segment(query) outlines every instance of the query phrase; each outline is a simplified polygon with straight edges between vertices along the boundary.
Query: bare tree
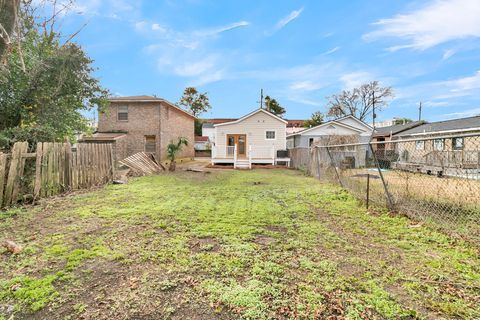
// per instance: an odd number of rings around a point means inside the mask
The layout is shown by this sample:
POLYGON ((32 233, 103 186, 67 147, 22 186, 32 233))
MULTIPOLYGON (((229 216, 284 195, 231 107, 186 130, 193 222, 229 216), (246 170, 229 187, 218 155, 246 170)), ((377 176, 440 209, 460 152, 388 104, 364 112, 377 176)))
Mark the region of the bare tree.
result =
POLYGON ((14 31, 17 20, 17 13, 19 9, 20 0, 0 0, 0 60, 8 50, 12 42, 11 38, 14 31))
POLYGON ((345 116, 351 115, 363 121, 373 112, 373 104, 378 112, 388 105, 388 100, 394 97, 393 89, 390 87, 381 87, 378 81, 372 81, 372 82, 365 84, 351 90, 344 90, 340 93, 328 97, 328 111, 327 115, 331 117, 338 118, 345 116))

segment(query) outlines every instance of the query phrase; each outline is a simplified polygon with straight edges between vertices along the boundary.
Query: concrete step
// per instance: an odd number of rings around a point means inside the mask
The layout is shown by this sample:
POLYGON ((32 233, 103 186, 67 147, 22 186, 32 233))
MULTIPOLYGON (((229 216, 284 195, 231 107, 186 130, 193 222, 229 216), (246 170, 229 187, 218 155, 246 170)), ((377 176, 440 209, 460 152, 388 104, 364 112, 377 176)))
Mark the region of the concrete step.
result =
POLYGON ((250 167, 249 161, 247 160, 237 160, 236 164, 236 168, 245 169, 249 169, 250 167))

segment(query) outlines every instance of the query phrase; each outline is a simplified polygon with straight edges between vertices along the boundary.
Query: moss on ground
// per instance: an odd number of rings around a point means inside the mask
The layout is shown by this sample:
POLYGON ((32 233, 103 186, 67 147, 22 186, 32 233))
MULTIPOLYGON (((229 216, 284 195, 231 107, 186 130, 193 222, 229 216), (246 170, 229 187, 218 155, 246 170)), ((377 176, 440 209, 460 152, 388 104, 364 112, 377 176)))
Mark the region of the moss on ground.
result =
POLYGON ((41 317, 51 319, 74 318, 81 314, 84 318, 133 317, 190 318, 200 316, 225 319, 314 318, 341 316, 351 319, 463 318, 472 319, 480 317, 480 262, 478 248, 426 227, 415 225, 405 217, 367 213, 353 197, 337 187, 321 183, 292 170, 257 170, 249 171, 217 171, 210 174, 183 172, 134 179, 126 185, 113 185, 101 190, 46 201, 39 207, 14 209, 0 214, 0 234, 25 246, 20 255, 0 254, 0 319, 10 317, 5 306, 12 306, 17 318, 41 317))

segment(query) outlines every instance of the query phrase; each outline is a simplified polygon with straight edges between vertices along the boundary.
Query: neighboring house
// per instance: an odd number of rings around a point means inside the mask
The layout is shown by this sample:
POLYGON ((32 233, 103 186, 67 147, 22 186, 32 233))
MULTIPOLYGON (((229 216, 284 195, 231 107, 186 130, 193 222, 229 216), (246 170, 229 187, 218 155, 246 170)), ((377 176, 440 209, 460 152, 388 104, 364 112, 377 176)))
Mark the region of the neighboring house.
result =
POLYGON ((471 117, 451 120, 428 123, 404 131, 394 136, 394 140, 400 141, 407 140, 407 141, 397 143, 398 161, 395 167, 415 171, 451 175, 458 175, 461 168, 464 175, 472 173, 478 175, 480 172, 480 116, 471 117))
MULTIPOLYGON (((360 120, 352 116, 345 117, 330 121, 324 123, 287 136, 287 145, 289 149, 298 148, 308 148, 318 144, 335 144, 352 143, 367 142, 370 140, 373 128, 360 120)), ((331 154, 335 157, 335 152, 340 157, 348 158, 353 167, 360 167, 365 165, 366 156, 369 152, 367 146, 353 146, 342 149, 332 149, 331 154)), ((322 161, 330 161, 330 159, 322 159, 322 161)))
POLYGON ((287 134, 288 135, 301 131, 305 129, 306 129, 304 125, 305 120, 286 120, 288 121, 286 130, 287 134))
POLYGON ((197 152, 197 150, 201 151, 210 150, 211 146, 211 144, 208 136, 195 136, 195 143, 194 148, 197 152))
POLYGON ((335 120, 329 121, 314 127, 309 128, 287 136, 287 144, 289 148, 302 147, 310 147, 317 141, 324 140, 327 138, 333 136, 358 136, 358 142, 369 142, 373 129, 367 124, 352 116, 347 116, 335 120))
POLYGON ((395 148, 394 144, 387 143, 392 140, 394 136, 400 134, 405 131, 419 126, 425 123, 425 121, 415 121, 408 123, 404 124, 400 124, 388 126, 383 127, 375 128, 374 132, 372 136, 372 142, 380 142, 377 144, 371 144, 374 151, 381 150, 394 150, 395 148))
MULTIPOLYGON (((189 145, 184 148, 179 157, 194 157, 194 116, 176 106, 172 103, 164 99, 151 96, 131 96, 129 97, 117 97, 109 99, 110 104, 106 111, 99 114, 98 127, 98 131, 92 138, 111 136, 118 140, 114 135, 120 133, 126 135, 120 139, 125 139, 125 151, 121 154, 128 156, 140 152, 146 152, 154 154, 160 160, 166 159, 166 150, 167 146, 171 141, 176 142, 180 136, 188 139, 189 145)), ((118 156, 116 160, 121 160, 118 156)))
POLYGON ((212 147, 212 164, 225 163, 230 163, 237 167, 250 167, 254 163, 260 163, 273 164, 278 160, 277 155, 277 151, 286 150, 286 129, 287 121, 263 109, 258 109, 250 113, 239 119, 221 123, 214 124, 215 132, 215 143, 212 147))

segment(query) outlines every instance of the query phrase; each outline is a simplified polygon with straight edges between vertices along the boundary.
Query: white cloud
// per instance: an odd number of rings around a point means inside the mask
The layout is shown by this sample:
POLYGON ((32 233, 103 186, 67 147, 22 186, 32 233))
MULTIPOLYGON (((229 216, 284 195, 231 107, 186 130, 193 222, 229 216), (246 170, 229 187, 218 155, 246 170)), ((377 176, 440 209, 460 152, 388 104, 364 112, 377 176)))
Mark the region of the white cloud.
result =
POLYGON ((205 73, 215 67, 218 60, 216 56, 210 56, 198 61, 189 61, 174 67, 174 73, 180 76, 187 77, 193 77, 198 76, 205 73))
POLYGON ((442 60, 446 60, 453 56, 456 52, 454 49, 449 49, 445 51, 444 52, 444 53, 442 57, 442 60))
POLYGON ((302 91, 314 91, 320 89, 322 86, 320 84, 313 81, 312 81, 306 80, 308 81, 301 81, 292 83, 289 87, 291 90, 302 91))
POLYGON ((322 106, 322 102, 321 104, 320 102, 295 96, 290 96, 292 97, 287 97, 288 100, 298 103, 311 106, 322 106))
POLYGON ((416 84, 411 86, 401 87, 396 90, 396 100, 413 101, 414 98, 417 102, 422 100, 426 101, 425 105, 434 107, 439 106, 447 106, 470 103, 469 101, 474 101, 480 93, 480 71, 478 71, 473 75, 450 80, 440 81, 435 81, 416 84))
POLYGON ((217 70, 207 73, 203 74, 203 75, 189 83, 189 86, 200 86, 205 85, 209 83, 216 82, 222 80, 226 78, 226 75, 225 70, 217 70))
POLYGON ((329 55, 339 50, 341 48, 338 46, 336 47, 335 47, 321 54, 324 55, 329 55))
POLYGON ((204 29, 196 31, 193 33, 197 36, 204 36, 202 37, 208 36, 212 36, 241 27, 245 27, 249 25, 250 23, 246 21, 238 21, 240 22, 235 22, 227 25, 209 29, 204 29))
POLYGON ((372 81, 375 78, 369 72, 363 71, 355 71, 357 72, 352 72, 345 74, 340 77, 340 80, 343 82, 345 89, 352 89, 368 82, 372 81))
POLYGON ((291 12, 286 16, 277 22, 276 24, 271 31, 267 32, 266 31, 266 35, 271 35, 276 32, 283 28, 291 22, 299 17, 302 12, 303 12, 304 8, 302 7, 301 9, 295 10, 291 12))
POLYGON ((478 95, 480 91, 480 71, 477 71, 474 75, 456 79, 438 82, 429 85, 430 87, 429 92, 432 92, 433 99, 438 100, 472 96, 478 95))
POLYGON ((248 26, 250 22, 244 21, 240 21, 229 24, 216 27, 199 29, 190 31, 177 31, 160 24, 143 21, 135 22, 135 30, 141 34, 154 39, 155 43, 146 46, 143 50, 146 54, 156 57, 159 70, 163 73, 173 74, 181 77, 190 78, 189 81, 199 86, 223 79, 228 72, 225 71, 229 64, 230 55, 220 54, 220 51, 212 49, 212 43, 224 33, 239 28, 248 26))
POLYGON ((445 114, 444 113, 443 118, 449 119, 458 118, 471 117, 480 115, 480 108, 472 108, 474 109, 463 110, 465 111, 451 113, 445 114))
POLYGON ((427 5, 412 12, 405 14, 399 14, 391 18, 383 19, 376 22, 377 30, 364 35, 363 38, 367 40, 374 40, 385 37, 390 37, 403 39, 407 43, 390 47, 389 49, 393 51, 406 48, 424 50, 446 42, 458 39, 463 39, 471 37, 480 37, 480 1, 476 0, 437 0, 431 2, 427 5))

